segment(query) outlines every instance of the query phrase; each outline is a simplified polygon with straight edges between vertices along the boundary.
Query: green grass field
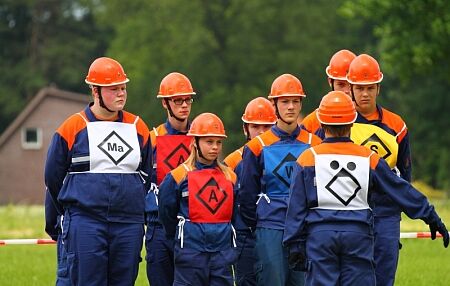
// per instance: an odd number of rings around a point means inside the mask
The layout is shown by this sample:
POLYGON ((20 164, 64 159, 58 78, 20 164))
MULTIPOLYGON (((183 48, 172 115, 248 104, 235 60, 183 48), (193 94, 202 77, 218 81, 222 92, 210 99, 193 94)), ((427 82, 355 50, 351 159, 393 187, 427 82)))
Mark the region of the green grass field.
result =
MULTIPOLYGON (((396 285, 430 286, 435 285, 450 285, 450 249, 443 248, 441 239, 434 241, 427 239, 402 239, 403 247, 400 253, 400 259, 396 281, 396 285)), ((56 250, 54 245, 7 245, 0 247, 0 285, 50 285, 54 284, 56 265, 56 250)), ((0 210, 0 239, 23 238, 48 238, 44 232, 44 211, 42 206, 2 206, 0 210)), ((405 217, 402 222, 402 231, 428 231, 428 227, 420 221, 412 221, 405 217)), ((434 202, 437 210, 445 222, 450 226, 450 200, 434 202)), ((140 270, 136 285, 148 285, 145 273, 145 261, 140 264, 140 270)))

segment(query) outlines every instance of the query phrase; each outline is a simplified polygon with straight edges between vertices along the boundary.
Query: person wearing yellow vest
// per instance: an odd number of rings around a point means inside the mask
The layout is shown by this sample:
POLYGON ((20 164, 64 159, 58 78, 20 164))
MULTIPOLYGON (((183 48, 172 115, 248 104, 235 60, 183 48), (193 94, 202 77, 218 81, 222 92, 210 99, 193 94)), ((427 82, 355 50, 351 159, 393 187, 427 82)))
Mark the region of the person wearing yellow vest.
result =
MULTIPOLYGON (((411 156, 408 130, 405 123, 400 116, 384 108, 377 104, 377 98, 380 92, 380 83, 384 79, 378 63, 372 56, 362 53, 351 62, 347 76, 347 79, 351 86, 351 94, 356 106, 358 116, 351 129, 351 140, 355 143, 366 147, 375 152, 384 159, 395 173, 407 181, 411 182, 411 156)), ((377 285, 389 286, 394 284, 396 270, 398 265, 400 231, 401 209, 385 194, 377 193, 373 195, 375 234, 375 248, 374 252, 377 278, 377 285)))
POLYGON ((191 153, 188 159, 178 167, 168 173, 160 186, 159 199, 159 210, 160 220, 163 225, 168 237, 175 238, 174 260, 175 266, 174 285, 194 285, 198 286, 221 285, 233 285, 233 280, 231 267, 236 257, 234 231, 231 223, 235 208, 233 189, 236 182, 236 175, 231 169, 218 161, 218 157, 221 153, 223 141, 226 137, 224 126, 219 117, 211 113, 202 113, 193 120, 187 135, 193 138, 191 153))
MULTIPOLYGON (((235 278, 237 286, 245 286, 256 285, 256 278, 254 269, 256 261, 254 250, 255 242, 255 238, 253 234, 243 221, 238 212, 234 218, 233 224, 236 230, 237 236, 237 240, 238 260, 235 265, 235 278)), ((249 102, 242 117, 244 134, 248 141, 270 129, 272 125, 276 123, 277 119, 273 105, 268 99, 261 97, 257 97, 249 102)), ((243 146, 227 156, 224 160, 225 164, 234 170, 238 177, 238 183, 240 177, 243 146)), ((238 197, 238 193, 234 193, 238 197)), ((236 188, 237 192, 240 189, 236 188)))
POLYGON ((432 239, 436 239, 436 231, 442 235, 444 247, 448 247, 449 235, 445 225, 425 196, 407 182, 393 173, 387 163, 376 152, 352 142, 349 137, 352 124, 358 116, 352 99, 342 92, 333 91, 324 96, 317 111, 317 116, 327 136, 322 143, 303 152, 297 160, 290 189, 291 194, 286 219, 283 242, 289 249, 289 264, 306 270, 306 285, 358 285, 371 286, 380 285, 376 280, 373 262, 374 242, 373 212, 370 205, 370 196, 380 192, 392 199, 392 203, 399 206, 410 218, 423 220, 430 228, 432 239), (306 231, 306 245, 302 242, 306 231))
POLYGON ((146 197, 146 224, 147 228, 145 244, 146 248, 147 276, 149 283, 153 286, 171 286, 173 283, 174 268, 173 255, 173 247, 174 243, 173 238, 168 239, 161 224, 158 219, 158 188, 166 174, 178 166, 186 160, 190 153, 191 137, 186 136, 190 126, 189 117, 191 110, 193 99, 194 91, 190 81, 185 75, 177 72, 171 72, 162 79, 157 97, 162 100, 162 105, 167 113, 167 118, 166 122, 151 130, 150 135, 152 144, 153 158, 153 174, 151 187, 146 197))
POLYGON ((255 249, 257 262, 256 267, 257 285, 303 285, 304 279, 304 273, 289 268, 287 257, 287 249, 282 246, 282 240, 289 194, 289 186, 291 181, 293 166, 298 156, 309 147, 320 143, 320 138, 300 128, 296 122, 301 111, 302 99, 306 96, 300 80, 291 74, 283 74, 273 81, 269 98, 273 104, 277 118, 277 122, 271 129, 249 141, 244 147, 242 165, 242 171, 239 182, 239 197, 240 213, 244 222, 255 232, 256 240, 255 249))
MULTIPOLYGON (((331 58, 329 64, 326 68, 325 71, 327 75, 329 85, 332 91, 342 91, 351 97, 350 90, 350 85, 348 82, 346 77, 349 69, 350 64, 356 56, 354 53, 346 49, 342 49, 335 53, 331 58)), ((307 131, 316 135, 323 139, 324 137, 323 131, 319 122, 316 115, 316 111, 315 110, 312 112, 303 119, 300 126, 307 131)))

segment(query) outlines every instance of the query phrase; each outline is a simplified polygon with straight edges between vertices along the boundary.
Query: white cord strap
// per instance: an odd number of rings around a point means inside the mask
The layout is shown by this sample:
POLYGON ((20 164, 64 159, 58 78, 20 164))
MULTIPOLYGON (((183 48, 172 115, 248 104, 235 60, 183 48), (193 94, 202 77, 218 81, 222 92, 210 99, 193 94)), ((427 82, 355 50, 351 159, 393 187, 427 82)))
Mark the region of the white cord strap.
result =
POLYGON ((267 203, 271 204, 270 203, 270 198, 266 195, 268 194, 263 193, 259 193, 261 194, 258 194, 258 198, 259 197, 257 201, 256 202, 257 205, 260 201, 262 197, 263 198, 267 201, 267 203))

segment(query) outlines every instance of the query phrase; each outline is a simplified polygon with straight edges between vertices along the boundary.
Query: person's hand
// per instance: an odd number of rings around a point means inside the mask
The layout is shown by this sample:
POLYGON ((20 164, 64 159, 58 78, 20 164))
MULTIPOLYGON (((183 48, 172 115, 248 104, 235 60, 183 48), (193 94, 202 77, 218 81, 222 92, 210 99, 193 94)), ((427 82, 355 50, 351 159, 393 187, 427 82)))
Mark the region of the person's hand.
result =
POLYGON ((443 239, 443 243, 445 248, 447 248, 449 244, 449 234, 444 223, 440 220, 437 221, 429 224, 429 226, 431 234, 431 239, 434 240, 435 240, 436 236, 436 232, 438 232, 442 235, 443 239))
POLYGON ((297 271, 306 271, 306 256, 305 252, 303 248, 300 248, 295 250, 291 248, 289 250, 288 262, 291 269, 297 271))

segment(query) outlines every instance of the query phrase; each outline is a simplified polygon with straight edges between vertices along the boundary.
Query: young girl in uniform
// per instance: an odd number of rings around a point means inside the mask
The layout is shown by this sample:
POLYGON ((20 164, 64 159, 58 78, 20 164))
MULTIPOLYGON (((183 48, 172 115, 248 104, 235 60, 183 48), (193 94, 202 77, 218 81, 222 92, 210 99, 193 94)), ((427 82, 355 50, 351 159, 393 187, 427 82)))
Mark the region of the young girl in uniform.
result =
POLYGON ((231 223, 234 207, 233 189, 236 179, 235 173, 217 160, 222 150, 222 141, 226 136, 223 124, 219 117, 211 113, 203 113, 196 117, 192 123, 187 135, 194 138, 190 157, 182 164, 167 174, 160 187, 159 215, 168 237, 175 237, 174 259, 175 263, 174 285, 233 285, 231 266, 235 260, 234 241, 234 232, 231 223))

